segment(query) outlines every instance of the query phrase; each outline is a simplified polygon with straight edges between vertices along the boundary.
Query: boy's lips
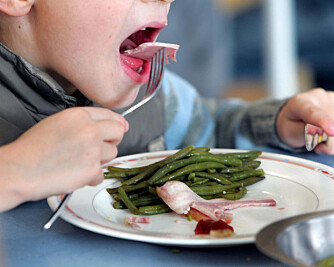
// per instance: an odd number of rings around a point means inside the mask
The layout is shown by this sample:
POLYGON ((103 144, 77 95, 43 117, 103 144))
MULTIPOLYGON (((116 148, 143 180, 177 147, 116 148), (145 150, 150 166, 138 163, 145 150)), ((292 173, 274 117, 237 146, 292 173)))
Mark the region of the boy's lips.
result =
POLYGON ((150 42, 154 41, 159 33, 165 25, 160 25, 156 28, 144 27, 138 30, 125 39, 120 46, 120 55, 121 63, 123 67, 125 72, 134 82, 139 83, 145 83, 149 80, 150 67, 150 63, 149 61, 136 58, 128 56, 123 53, 126 50, 133 49, 137 47, 141 44, 146 42, 150 42))

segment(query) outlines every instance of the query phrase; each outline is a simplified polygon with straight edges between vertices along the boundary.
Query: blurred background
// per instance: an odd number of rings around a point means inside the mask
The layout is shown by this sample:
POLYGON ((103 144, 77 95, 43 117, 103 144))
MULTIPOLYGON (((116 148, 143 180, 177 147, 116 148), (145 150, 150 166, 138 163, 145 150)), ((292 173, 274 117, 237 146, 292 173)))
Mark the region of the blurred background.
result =
POLYGON ((174 42, 181 45, 177 64, 171 64, 169 68, 194 84, 203 96, 214 97, 239 97, 251 102, 264 97, 283 98, 316 87, 322 87, 328 90, 334 90, 334 1, 326 0, 198 0, 182 0, 173 2, 169 18, 169 25, 161 34, 159 41, 174 42))

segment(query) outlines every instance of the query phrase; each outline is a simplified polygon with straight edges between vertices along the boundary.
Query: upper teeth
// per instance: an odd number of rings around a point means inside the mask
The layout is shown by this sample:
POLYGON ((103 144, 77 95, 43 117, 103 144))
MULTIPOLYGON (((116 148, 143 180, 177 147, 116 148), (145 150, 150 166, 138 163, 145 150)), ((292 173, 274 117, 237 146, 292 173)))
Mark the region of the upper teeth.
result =
POLYGON ((145 29, 147 28, 144 28, 140 30, 144 31, 147 30, 145 29))

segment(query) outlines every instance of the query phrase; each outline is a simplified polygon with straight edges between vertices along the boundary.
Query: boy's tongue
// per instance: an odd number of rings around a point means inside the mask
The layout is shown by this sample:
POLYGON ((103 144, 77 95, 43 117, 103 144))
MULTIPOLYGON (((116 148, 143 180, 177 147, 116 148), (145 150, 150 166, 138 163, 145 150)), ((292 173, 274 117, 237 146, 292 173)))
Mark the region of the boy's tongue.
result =
POLYGON ((121 59, 124 64, 135 71, 139 73, 141 72, 144 64, 144 60, 133 57, 131 57, 121 54, 121 59))

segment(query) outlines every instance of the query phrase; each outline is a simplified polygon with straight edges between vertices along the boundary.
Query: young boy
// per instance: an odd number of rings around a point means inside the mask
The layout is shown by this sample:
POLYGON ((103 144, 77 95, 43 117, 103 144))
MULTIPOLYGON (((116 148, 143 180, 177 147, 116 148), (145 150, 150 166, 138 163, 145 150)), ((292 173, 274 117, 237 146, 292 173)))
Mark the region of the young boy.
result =
MULTIPOLYGON (((229 102, 216 109, 213 104, 209 104, 211 115, 204 104, 190 85, 172 73, 166 72, 162 90, 152 100, 125 119, 109 109, 123 108, 132 103, 136 97, 140 86, 148 80, 149 62, 128 58, 122 52, 130 45, 134 46, 140 43, 154 41, 167 22, 167 14, 172 0, 97 0, 93 1, 71 0, 0 0, 0 146, 0 212, 9 209, 25 201, 41 199, 52 195, 71 192, 85 185, 96 185, 103 180, 101 165, 119 155, 148 151, 179 148, 189 143, 217 147, 236 147, 240 140, 265 145, 272 145, 292 150, 304 146, 303 131, 306 122, 322 127, 329 135, 334 136, 334 94, 318 89, 294 97, 288 101, 267 101, 248 107, 239 102, 229 102)), ((318 152, 334 154, 334 146, 329 142, 318 147, 318 152)))

